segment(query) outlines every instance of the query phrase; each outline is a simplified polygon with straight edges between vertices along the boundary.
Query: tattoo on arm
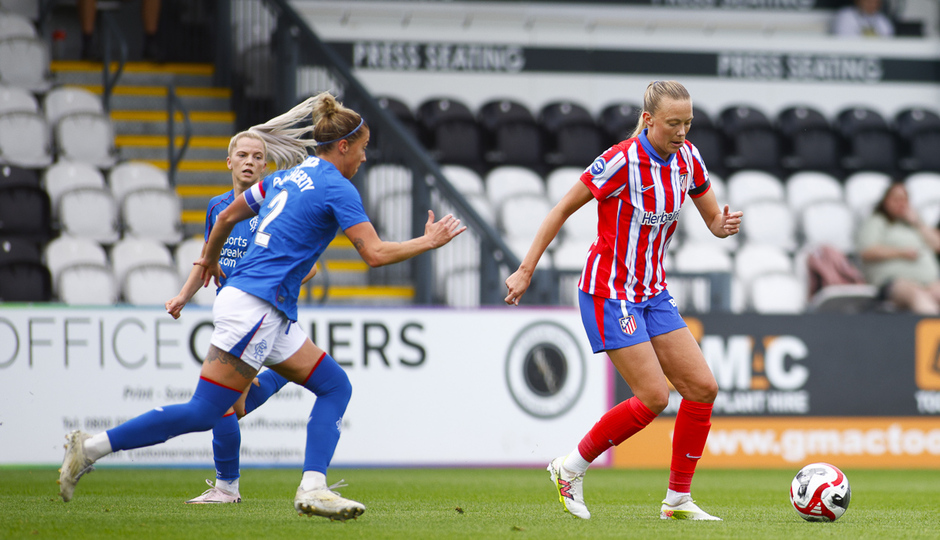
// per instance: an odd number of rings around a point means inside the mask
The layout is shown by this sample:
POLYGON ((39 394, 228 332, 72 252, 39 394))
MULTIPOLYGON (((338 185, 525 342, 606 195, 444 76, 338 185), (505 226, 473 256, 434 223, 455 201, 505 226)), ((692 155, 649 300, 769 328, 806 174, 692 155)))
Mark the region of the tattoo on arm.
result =
POLYGON ((359 238, 355 238, 352 242, 357 251, 360 252, 363 250, 365 244, 363 239, 359 238))

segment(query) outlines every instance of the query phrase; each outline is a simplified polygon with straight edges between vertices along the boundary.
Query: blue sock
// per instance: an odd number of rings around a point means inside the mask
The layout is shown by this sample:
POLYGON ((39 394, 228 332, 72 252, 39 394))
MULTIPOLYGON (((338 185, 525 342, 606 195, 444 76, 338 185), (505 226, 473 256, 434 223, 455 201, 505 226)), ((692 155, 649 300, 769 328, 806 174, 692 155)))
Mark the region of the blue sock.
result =
POLYGON ((113 451, 134 449, 162 443, 173 437, 186 433, 205 431, 211 429, 240 396, 241 392, 214 383, 205 379, 200 378, 193 396, 188 403, 158 407, 107 431, 108 437, 113 451))
POLYGON ((240 477, 239 464, 239 456, 241 439, 237 416, 233 413, 221 418, 212 429, 213 437, 213 454, 216 470, 216 478, 232 482, 240 477))
POLYGON ((325 474, 338 444, 342 419, 351 396, 352 386, 345 372, 332 357, 326 354, 303 386, 312 391, 317 397, 308 421, 305 454, 304 471, 317 471, 325 474))
POLYGON ((270 369, 267 369, 256 376, 261 386, 256 386, 252 383, 245 401, 245 414, 249 413, 257 408, 267 401, 272 395, 280 390, 285 385, 290 381, 270 369))

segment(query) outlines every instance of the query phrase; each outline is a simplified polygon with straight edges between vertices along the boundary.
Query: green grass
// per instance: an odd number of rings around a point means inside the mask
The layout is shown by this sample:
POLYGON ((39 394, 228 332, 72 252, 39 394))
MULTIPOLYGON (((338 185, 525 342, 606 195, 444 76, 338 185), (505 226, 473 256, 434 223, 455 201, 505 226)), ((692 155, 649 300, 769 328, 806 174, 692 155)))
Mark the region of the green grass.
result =
POLYGON ((847 515, 835 523, 806 523, 789 506, 787 492, 793 471, 733 471, 703 470, 697 473, 693 493, 704 510, 724 518, 724 522, 683 522, 659 520, 658 515, 667 475, 665 471, 598 469, 589 471, 585 484, 585 497, 594 517, 582 521, 564 512, 543 469, 334 469, 329 481, 345 478, 349 486, 340 490, 343 495, 363 502, 368 510, 359 519, 345 523, 297 516, 291 505, 300 476, 299 469, 244 469, 240 489, 245 502, 238 505, 184 505, 183 501, 202 492, 210 470, 102 467, 82 479, 70 504, 58 498, 55 468, 0 467, 0 538, 98 539, 102 538, 215 539, 238 538, 263 539, 348 538, 391 539, 510 538, 514 539, 579 538, 697 538, 813 539, 820 538, 938 538, 940 532, 940 471, 847 471, 854 492, 847 515))

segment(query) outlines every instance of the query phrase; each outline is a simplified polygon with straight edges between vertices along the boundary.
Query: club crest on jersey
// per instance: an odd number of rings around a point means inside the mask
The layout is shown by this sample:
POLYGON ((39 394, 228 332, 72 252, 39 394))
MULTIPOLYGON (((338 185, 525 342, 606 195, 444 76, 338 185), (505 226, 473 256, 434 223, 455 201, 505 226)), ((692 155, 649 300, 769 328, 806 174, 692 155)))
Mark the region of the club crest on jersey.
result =
POLYGON ((620 326, 623 332, 628 335, 631 335, 637 330, 636 321, 633 315, 629 315, 619 319, 620 326))
POLYGON ((689 187, 688 186, 689 175, 687 174, 681 174, 679 178, 680 183, 684 191, 685 190, 689 187))
POLYGON ((252 233, 254 233, 258 224, 258 220, 259 220, 258 216, 256 214, 249 222, 250 229, 252 233))
POLYGON ((606 162, 602 157, 598 157, 592 164, 590 167, 590 171, 593 176, 599 176, 603 174, 606 168, 606 162))

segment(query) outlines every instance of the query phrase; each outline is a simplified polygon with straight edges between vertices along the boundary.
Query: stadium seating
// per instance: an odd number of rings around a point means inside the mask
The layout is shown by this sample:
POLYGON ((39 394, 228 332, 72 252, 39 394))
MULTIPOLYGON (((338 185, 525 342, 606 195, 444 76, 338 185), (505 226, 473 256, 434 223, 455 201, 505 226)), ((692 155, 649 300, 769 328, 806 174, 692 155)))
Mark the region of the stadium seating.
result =
POLYGON ((755 277, 751 283, 749 289, 750 307, 759 314, 799 314, 805 311, 806 303, 806 290, 804 284, 791 273, 769 273, 755 277))
POLYGON ((481 106, 478 113, 478 122, 482 129, 484 145, 484 159, 488 167, 504 165, 519 165, 540 169, 544 161, 542 138, 538 123, 532 113, 523 104, 510 100, 502 99, 488 102, 481 106))
POLYGON ((33 38, 37 37, 37 32, 35 27, 32 22, 25 16, 20 14, 8 12, 0 8, 0 40, 19 37, 26 38, 33 38))
POLYGON ((0 40, 0 85, 24 88, 34 92, 41 93, 48 91, 52 85, 52 78, 49 70, 50 58, 47 45, 41 38, 19 36, 0 40))
POLYGON ((570 101, 560 101, 546 104, 539 113, 539 122, 545 135, 547 153, 545 161, 550 167, 569 166, 587 167, 606 149, 613 143, 606 144, 602 142, 601 132, 591 114, 583 105, 570 101))
POLYGON ((783 139, 783 155, 780 162, 783 168, 790 171, 820 171, 836 175, 840 172, 838 139, 828 119, 818 110, 805 106, 786 108, 777 115, 777 128, 783 139))
POLYGON ((110 169, 118 162, 118 153, 115 146, 113 129, 110 119, 103 114, 97 113, 78 112, 69 114, 59 119, 54 127, 54 139, 58 160, 80 161, 92 164, 102 169, 110 169))
POLYGON ((849 107, 838 113, 835 120, 835 126, 842 139, 842 150, 844 157, 842 165, 849 173, 864 170, 871 170, 892 173, 898 169, 898 154, 895 144, 895 137, 884 117, 875 110, 865 107, 849 107))
POLYGON ((109 190, 102 188, 87 187, 69 190, 60 197, 58 204, 58 221, 62 232, 74 236, 91 239, 104 244, 111 244, 120 239, 120 233, 118 222, 118 206, 109 190))
POLYGON ((785 184, 787 203, 793 211, 799 213, 809 204, 822 201, 843 201, 844 197, 842 184, 834 177, 822 172, 806 171, 795 173, 786 179, 785 184))
POLYGON ((800 215, 800 223, 799 228, 802 234, 804 247, 813 247, 821 245, 830 245, 847 254, 855 251, 855 219, 851 210, 844 202, 836 200, 826 200, 815 202, 804 207, 800 215))
POLYGON ((37 113, 40 111, 39 105, 37 100, 33 93, 24 88, 0 86, 0 115, 16 112, 37 113))
POLYGON ((553 170, 546 176, 545 180, 548 198, 553 204, 557 204, 561 199, 576 183, 580 182, 580 178, 586 168, 573 166, 571 167, 560 167, 553 170))
POLYGON ((863 219, 869 215, 885 193, 892 181, 891 177, 886 173, 871 171, 862 171, 853 174, 846 178, 844 182, 846 203, 853 212, 857 220, 863 219))
POLYGON ((416 116, 420 131, 426 147, 435 159, 444 164, 460 164, 480 169, 482 163, 482 148, 481 133, 474 114, 467 106, 458 100, 447 98, 438 98, 425 101, 419 107, 416 116))
POLYGON ((796 219, 785 202, 769 200, 758 200, 750 203, 743 207, 745 218, 742 223, 741 232, 746 242, 769 244, 780 248, 791 253, 798 247, 796 233, 796 219))
MULTIPOLYGON (((767 115, 757 107, 746 105, 736 105, 722 110, 719 116, 719 127, 729 145, 725 163, 729 170, 755 169, 777 173, 780 167, 780 146, 777 133, 767 115)), ((690 140, 694 140, 690 131, 690 140)))
POLYGON ((608 146, 615 144, 630 137, 638 122, 642 111, 642 106, 629 102, 622 102, 620 103, 615 103, 605 106, 598 115, 597 124, 602 130, 604 138, 604 144, 608 146))
POLYGON ((786 190, 781 180, 776 176, 768 172, 757 170, 740 170, 730 175, 727 180, 728 203, 735 209, 739 210, 749 203, 760 200, 786 201, 786 190))
POLYGON ((908 171, 940 171, 940 152, 936 152, 940 145, 940 114, 932 110, 920 107, 903 109, 896 115, 894 120, 896 132, 901 142, 901 147, 907 150, 901 154, 900 162, 900 169, 908 171))
POLYGON ((140 238, 149 238, 171 245, 177 244, 182 238, 181 208, 178 196, 172 191, 164 189, 139 189, 127 194, 120 208, 121 221, 124 234, 140 238))
POLYGON ((0 165, 0 188, 10 186, 18 186, 41 187, 41 185, 37 171, 33 169, 27 169, 10 165, 0 165))
POLYGON ((155 166, 145 162, 133 161, 127 161, 116 165, 108 172, 108 183, 116 201, 121 204, 128 193, 140 189, 170 189, 169 181, 165 172, 155 166))
POLYGON ((45 263, 51 274, 54 292, 58 295, 60 291, 58 286, 62 273, 71 267, 80 266, 96 266, 110 271, 106 252, 100 243, 86 238, 74 237, 65 233, 48 243, 44 250, 45 263))
POLYGON ((492 169, 484 178, 484 183, 487 197, 497 211, 505 200, 519 194, 529 194, 546 195, 546 186, 541 177, 534 171, 523 167, 506 165, 492 169))
POLYGON ((725 165, 726 157, 725 143, 723 136, 711 117, 702 109, 693 106, 693 122, 687 137, 700 152, 710 173, 716 173, 722 176, 728 172, 725 165))
POLYGON ((59 202, 63 194, 76 189, 87 188, 106 189, 107 185, 104 176, 98 168, 86 163, 63 161, 59 161, 44 170, 42 184, 49 196, 52 204, 53 216, 58 219, 59 211, 59 202))
POLYGON ((27 238, 35 242, 46 242, 53 236, 51 205, 48 194, 42 188, 18 185, 0 188, 0 236, 14 236, 27 238))
POLYGON ((53 161, 53 156, 48 127, 42 115, 35 113, 19 111, 0 115, 0 163, 26 168, 39 169, 49 166, 53 161))

